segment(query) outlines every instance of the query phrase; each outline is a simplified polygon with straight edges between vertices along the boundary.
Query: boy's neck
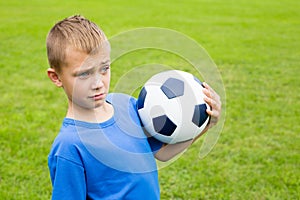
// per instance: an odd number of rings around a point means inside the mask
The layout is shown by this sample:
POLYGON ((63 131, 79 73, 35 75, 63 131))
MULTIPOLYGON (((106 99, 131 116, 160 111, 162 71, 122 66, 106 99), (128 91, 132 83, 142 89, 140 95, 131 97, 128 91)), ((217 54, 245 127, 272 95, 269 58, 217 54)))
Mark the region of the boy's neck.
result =
POLYGON ((104 122, 111 118, 113 116, 114 110, 112 105, 106 102, 100 107, 92 109, 89 109, 79 108, 75 106, 71 103, 69 102, 68 110, 66 116, 68 118, 70 118, 76 120, 88 122, 93 123, 99 123, 104 122))

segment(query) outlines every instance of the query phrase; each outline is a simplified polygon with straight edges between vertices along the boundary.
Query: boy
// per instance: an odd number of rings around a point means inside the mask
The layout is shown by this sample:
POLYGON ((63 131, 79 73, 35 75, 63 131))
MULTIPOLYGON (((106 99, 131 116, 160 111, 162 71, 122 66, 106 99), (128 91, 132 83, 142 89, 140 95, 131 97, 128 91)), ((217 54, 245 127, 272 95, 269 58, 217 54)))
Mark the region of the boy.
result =
MULTIPOLYGON (((68 99, 68 109, 60 131, 53 144, 48 159, 48 164, 53 188, 52 199, 147 199, 151 200, 159 199, 159 186, 155 158, 162 161, 167 161, 188 147, 195 140, 171 145, 166 145, 152 138, 146 137, 140 124, 136 109, 136 100, 128 95, 120 94, 109 94, 110 74, 110 46, 104 33, 95 24, 81 16, 76 15, 65 19, 57 23, 50 31, 47 38, 47 54, 50 67, 47 71, 49 79, 57 86, 64 89, 68 99)), ((213 109, 206 112, 211 116, 211 122, 201 134, 217 122, 220 114, 221 106, 220 97, 205 83, 204 93, 208 96, 204 99, 213 109)))

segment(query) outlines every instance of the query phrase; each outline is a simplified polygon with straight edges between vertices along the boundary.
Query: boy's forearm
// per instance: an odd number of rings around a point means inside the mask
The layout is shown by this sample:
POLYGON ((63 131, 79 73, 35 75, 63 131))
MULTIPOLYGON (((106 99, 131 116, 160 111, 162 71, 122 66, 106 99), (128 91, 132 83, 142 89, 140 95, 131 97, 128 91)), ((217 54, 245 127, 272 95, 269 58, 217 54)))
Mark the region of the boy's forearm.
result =
POLYGON ((209 129, 208 125, 198 136, 193 139, 187 141, 174 144, 166 144, 155 154, 155 158, 161 161, 165 162, 173 158, 177 155, 184 151, 186 149, 193 143, 202 135, 209 129))
POLYGON ((155 158, 159 160, 160 161, 166 162, 185 150, 188 146, 192 144, 192 140, 190 140, 188 141, 182 142, 174 144, 166 144, 155 154, 155 158))

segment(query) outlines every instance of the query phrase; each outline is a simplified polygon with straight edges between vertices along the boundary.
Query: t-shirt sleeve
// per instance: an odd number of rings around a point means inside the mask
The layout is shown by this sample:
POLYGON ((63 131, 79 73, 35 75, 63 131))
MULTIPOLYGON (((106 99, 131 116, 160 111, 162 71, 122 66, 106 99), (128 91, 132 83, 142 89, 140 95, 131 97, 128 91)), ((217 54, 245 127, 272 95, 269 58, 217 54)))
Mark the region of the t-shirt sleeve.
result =
POLYGON ((49 156, 49 167, 51 180, 53 188, 52 195, 52 200, 62 200, 60 199, 68 200, 68 199, 72 200, 76 199, 77 200, 86 199, 86 185, 84 171, 83 167, 80 165, 64 158, 57 156, 53 156, 55 157, 49 156))
MULTIPOLYGON (((156 153, 163 145, 164 143, 158 140, 153 137, 148 137, 147 140, 148 138, 148 142, 150 145, 152 152, 156 153)), ((136 99, 132 97, 131 100, 132 103, 136 113, 137 114, 140 126, 141 126, 142 123, 141 123, 137 108, 137 101, 136 99)))
POLYGON ((153 152, 155 153, 161 149, 164 143, 158 140, 153 137, 148 137, 148 141, 152 151, 153 152))

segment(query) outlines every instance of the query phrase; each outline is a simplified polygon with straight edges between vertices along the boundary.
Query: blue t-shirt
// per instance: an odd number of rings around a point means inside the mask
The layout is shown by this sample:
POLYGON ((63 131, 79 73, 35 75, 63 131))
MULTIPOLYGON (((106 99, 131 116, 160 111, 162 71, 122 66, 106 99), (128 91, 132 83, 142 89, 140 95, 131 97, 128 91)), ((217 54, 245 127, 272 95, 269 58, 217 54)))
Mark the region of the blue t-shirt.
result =
POLYGON ((91 123, 65 118, 60 131, 53 144, 48 159, 48 164, 53 188, 52 199, 66 200, 67 199, 77 200, 82 199, 146 199, 152 200, 159 199, 160 195, 156 163, 154 157, 154 153, 161 148, 162 143, 152 138, 147 138, 142 129, 136 109, 136 100, 129 96, 121 94, 109 94, 107 100, 114 108, 114 116, 110 119, 102 123, 91 123))

